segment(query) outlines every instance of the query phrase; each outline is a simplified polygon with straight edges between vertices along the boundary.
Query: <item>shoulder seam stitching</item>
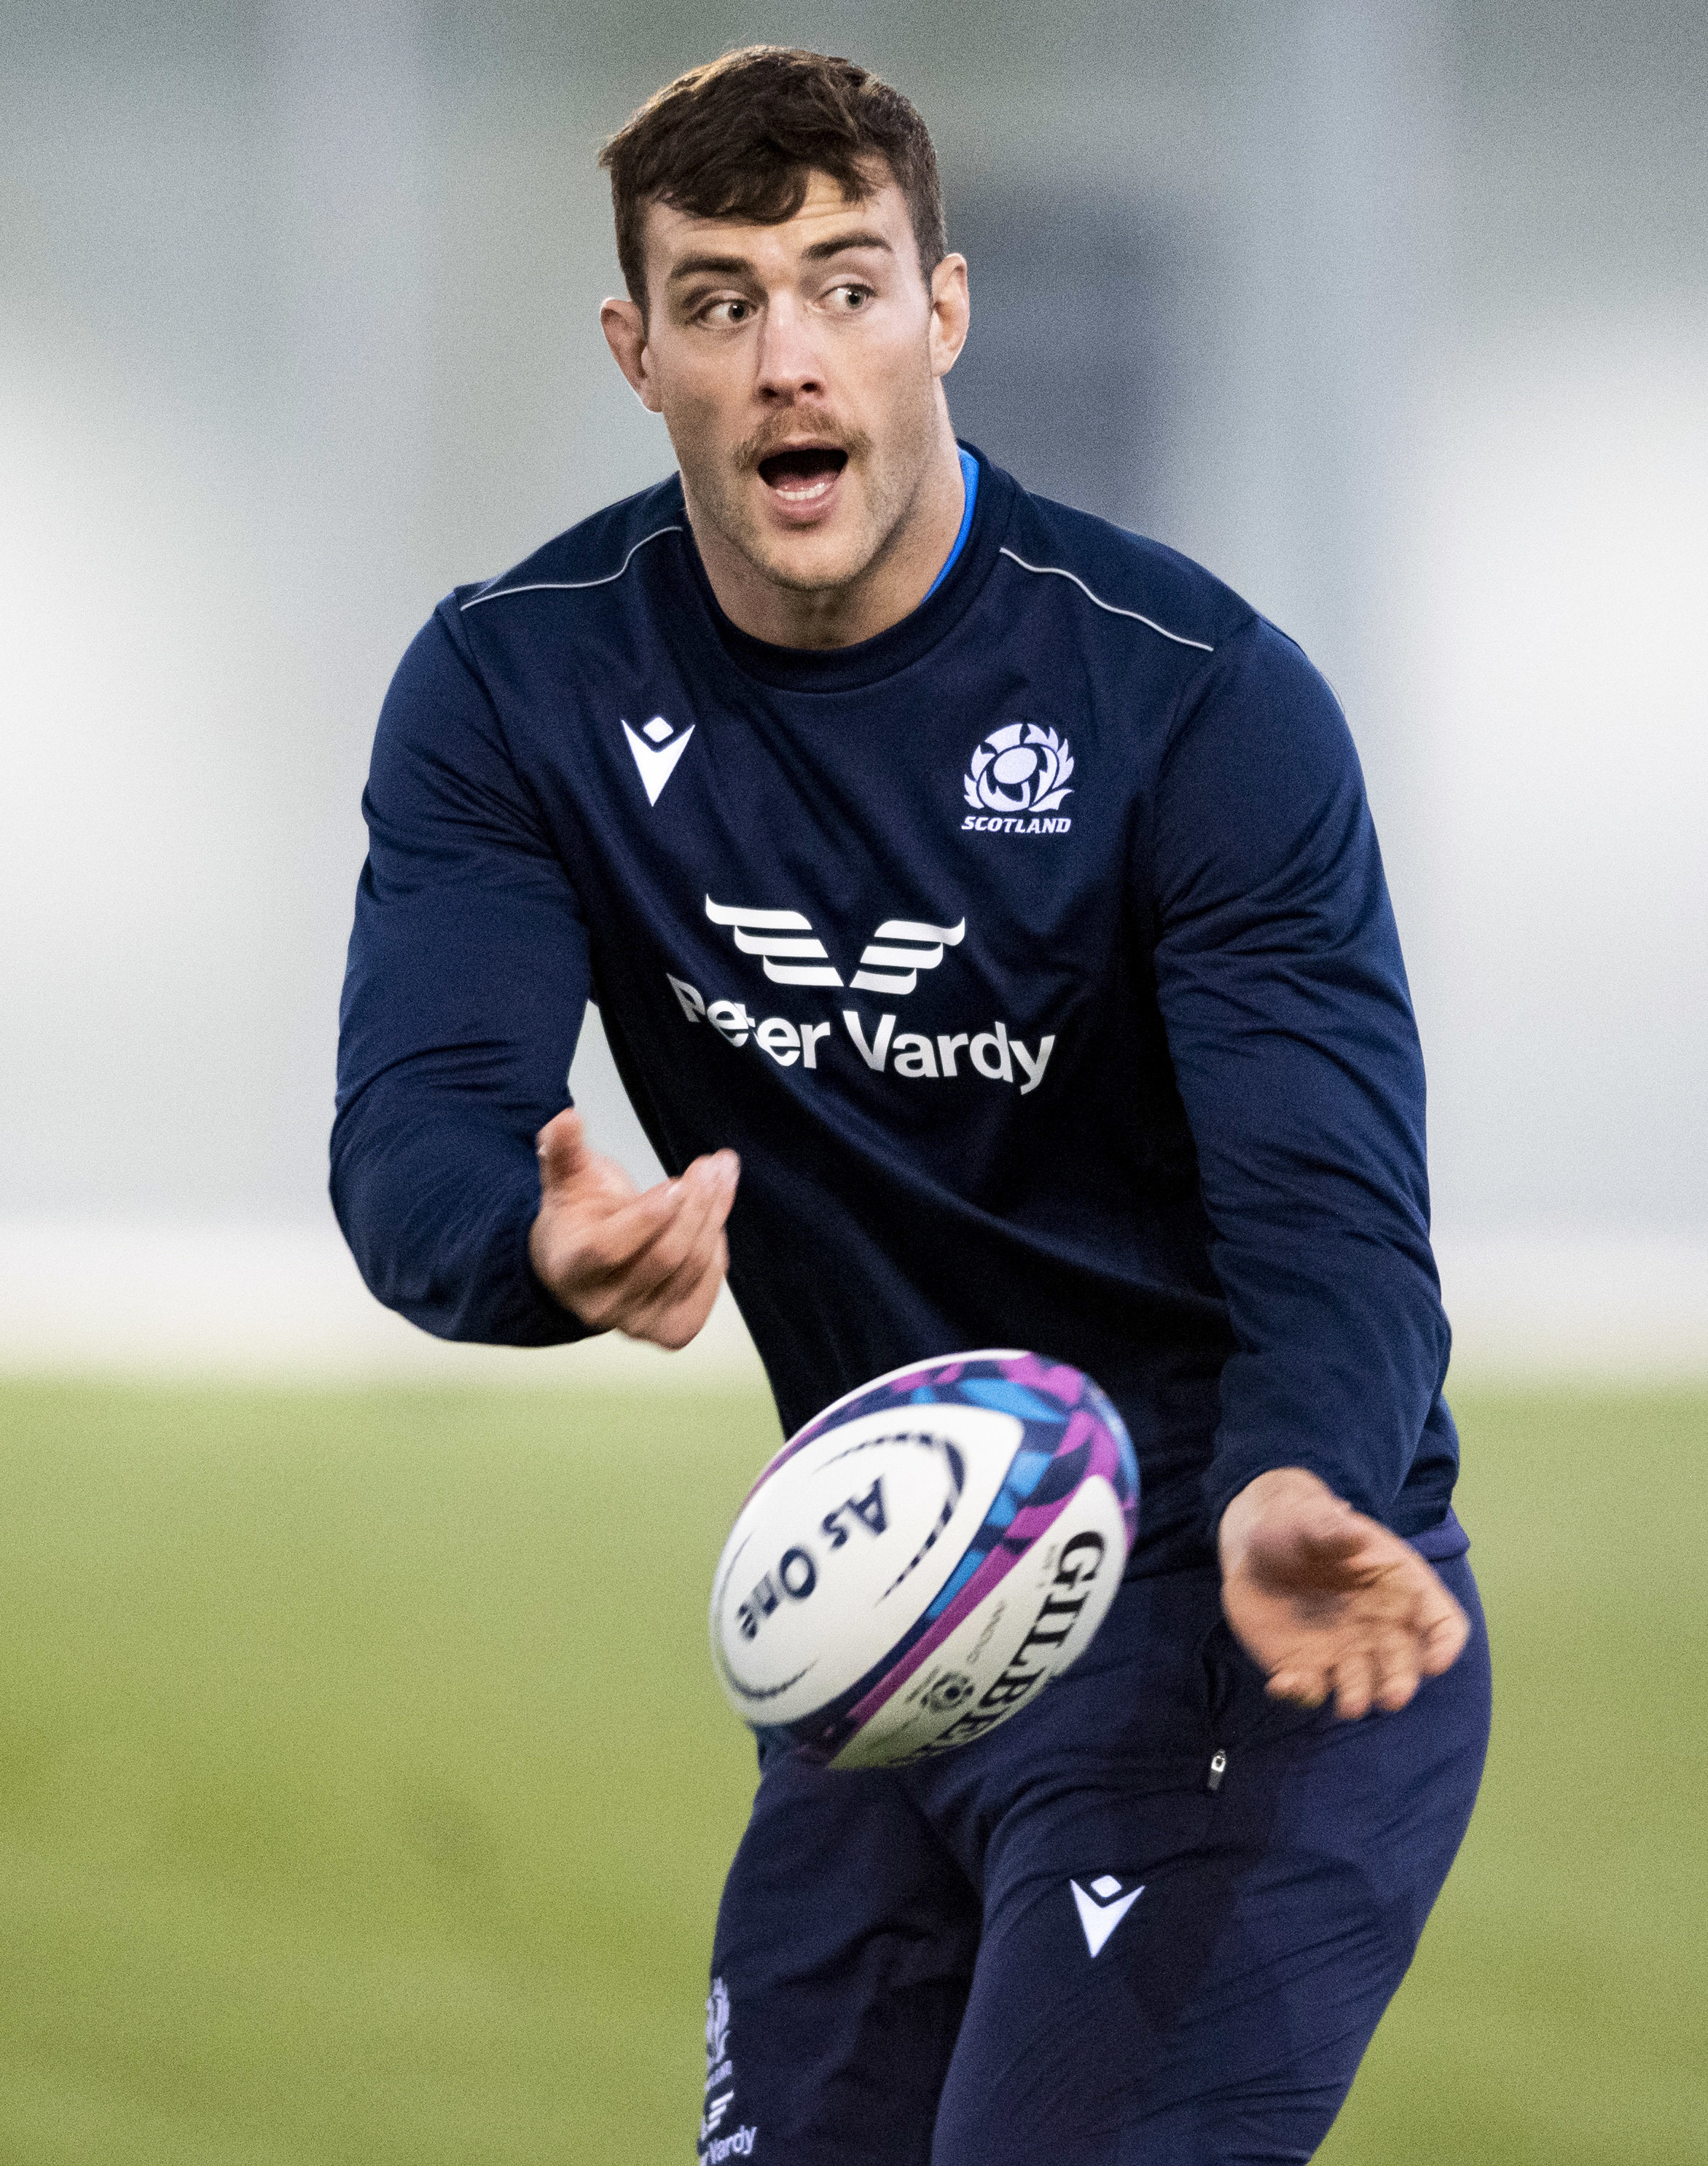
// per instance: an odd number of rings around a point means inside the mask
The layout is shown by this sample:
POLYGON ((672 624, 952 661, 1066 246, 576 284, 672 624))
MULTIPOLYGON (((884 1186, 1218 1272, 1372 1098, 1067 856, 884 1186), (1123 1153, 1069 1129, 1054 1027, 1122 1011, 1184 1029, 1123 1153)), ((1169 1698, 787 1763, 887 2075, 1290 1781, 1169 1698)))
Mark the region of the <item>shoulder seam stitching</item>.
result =
POLYGON ((513 587, 497 587, 481 591, 458 605, 460 613, 486 601, 513 594, 546 590, 580 590, 616 582, 624 575, 634 555, 647 543, 668 533, 686 531, 679 523, 672 523, 643 536, 632 547, 617 571, 590 580, 573 581, 537 582, 513 587))
POLYGON ((1171 642, 1211 653, 1215 651, 1213 645, 1173 632, 1142 613, 1117 606, 1101 599, 1077 575, 1064 568, 1032 564, 1004 544, 998 552, 1025 570, 1034 574, 1060 576, 1071 581, 1098 609, 1140 622, 1171 642))

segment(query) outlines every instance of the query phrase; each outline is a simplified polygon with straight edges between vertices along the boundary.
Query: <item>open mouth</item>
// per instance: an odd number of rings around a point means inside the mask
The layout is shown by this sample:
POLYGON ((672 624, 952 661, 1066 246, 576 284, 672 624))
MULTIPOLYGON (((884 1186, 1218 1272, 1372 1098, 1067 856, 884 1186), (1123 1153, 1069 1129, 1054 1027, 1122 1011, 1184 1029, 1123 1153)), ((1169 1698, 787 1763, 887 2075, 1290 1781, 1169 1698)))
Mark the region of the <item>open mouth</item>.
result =
POLYGON ((803 507, 828 496, 848 462, 848 453, 840 448, 824 446, 795 447, 775 452, 759 462, 758 472, 768 488, 785 501, 803 507))

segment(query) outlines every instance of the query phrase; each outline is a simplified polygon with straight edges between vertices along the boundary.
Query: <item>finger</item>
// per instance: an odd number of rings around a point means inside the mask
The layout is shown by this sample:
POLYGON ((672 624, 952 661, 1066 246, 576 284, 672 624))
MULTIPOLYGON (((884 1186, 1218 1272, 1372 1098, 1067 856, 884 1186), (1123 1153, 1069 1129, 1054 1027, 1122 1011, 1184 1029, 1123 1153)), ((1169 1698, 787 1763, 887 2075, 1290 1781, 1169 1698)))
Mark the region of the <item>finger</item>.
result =
POLYGON ((704 1258, 721 1236, 733 1202, 740 1162, 733 1152, 725 1151, 693 1161, 681 1179, 691 1203, 660 1245, 671 1273, 695 1257, 704 1258))
POLYGON ((580 1180, 598 1163, 605 1163, 587 1139, 587 1123, 572 1104, 550 1120, 532 1142, 540 1162, 540 1190, 546 1194, 580 1180))
POLYGON ((621 1268, 623 1296, 638 1308, 657 1299, 680 1274, 696 1280, 720 1239, 733 1193, 732 1170, 714 1160, 697 1161, 677 1183, 678 1207, 659 1223, 650 1239, 626 1254, 621 1268))
POLYGON ((690 1280, 680 1274, 665 1295, 637 1315, 633 1323, 625 1326, 630 1335, 648 1339, 673 1351, 687 1345, 703 1328, 715 1304, 727 1269, 727 1249, 720 1234, 713 1250, 696 1278, 690 1280))
POLYGON ((1296 1661, 1285 1662, 1270 1676, 1266 1688, 1269 1696, 1305 1709, 1320 1708, 1328 1694, 1329 1681, 1325 1672, 1318 1665, 1296 1661))
POLYGON ((571 1107, 549 1123, 536 1136, 536 1149, 539 1165, 542 1207, 568 1202, 579 1206, 603 1201, 621 1202, 632 1199, 641 1191, 618 1162, 593 1149, 587 1141, 582 1117, 571 1107))
POLYGON ((1411 1702, 1420 1681, 1421 1641, 1415 1633, 1408 1630, 1382 1632, 1376 1642, 1373 1656, 1374 1678, 1373 1705, 1383 1713, 1398 1713, 1411 1702))
POLYGON ((724 1150, 695 1160, 680 1176, 685 1189, 703 1204, 708 1221, 721 1227, 726 1220, 732 1205, 739 1175, 739 1159, 734 1151, 724 1150))
POLYGON ((620 1301, 632 1292, 631 1277, 637 1258, 644 1256, 661 1234, 689 1204, 677 1182, 658 1184, 642 1195, 616 1202, 604 1201, 590 1211, 580 1200, 560 1206, 558 1229, 553 1245, 554 1284, 574 1293, 579 1309, 584 1295, 605 1302, 620 1301))
POLYGON ((1369 1713, 1376 1692, 1376 1671, 1371 1655, 1363 1648, 1355 1648, 1336 1661, 1334 1675, 1335 1713, 1340 1720, 1356 1720, 1369 1713))
POLYGON ((538 1131, 536 1140, 542 1192, 571 1181, 591 1154, 586 1144, 584 1118, 575 1108, 570 1107, 559 1113, 538 1131))
POLYGON ((1394 1622, 1404 1630, 1421 1675, 1436 1676, 1451 1665, 1467 1641, 1470 1628, 1467 1616, 1433 1567, 1408 1546, 1404 1586, 1404 1609, 1393 1614, 1394 1622))
POLYGON ((630 1302, 621 1327, 630 1334, 674 1347, 686 1344, 704 1323, 715 1302, 727 1267, 727 1245, 722 1231, 715 1231, 706 1250, 685 1262, 668 1282, 645 1299, 630 1302))
POLYGON ((726 1210, 732 1202, 739 1180, 741 1167, 739 1154, 732 1149, 727 1148, 695 1160, 688 1170, 691 1174, 698 1168, 705 1168, 706 1176, 715 1180, 722 1189, 727 1191, 726 1210))
POLYGON ((714 1209, 704 1217, 691 1243, 667 1272, 657 1269, 658 1250, 656 1246, 627 1277, 625 1288, 627 1312, 622 1328, 641 1335, 651 1335, 679 1302, 696 1301, 701 1287, 710 1282, 702 1306, 707 1311, 727 1267, 727 1250, 723 1223, 714 1209))
POLYGON ((652 1337, 658 1313, 682 1291, 695 1286, 714 1260, 720 1278, 723 1269, 722 1228, 734 1191, 739 1164, 733 1152, 722 1152, 695 1161, 679 1179, 646 1193, 647 1211, 614 1214, 603 1226, 590 1231, 582 1251, 568 1267, 576 1312, 588 1320, 640 1337, 652 1337))
POLYGON ((1372 1704, 1378 1712, 1396 1714, 1409 1705, 1415 1696, 1420 1681, 1417 1668, 1409 1663, 1378 1672, 1372 1704))
POLYGON ((1464 1610, 1446 1588, 1436 1580, 1436 1597, 1427 1603, 1420 1625, 1420 1667, 1423 1676, 1432 1677, 1441 1675, 1456 1661, 1467 1643, 1470 1635, 1470 1622, 1464 1610))

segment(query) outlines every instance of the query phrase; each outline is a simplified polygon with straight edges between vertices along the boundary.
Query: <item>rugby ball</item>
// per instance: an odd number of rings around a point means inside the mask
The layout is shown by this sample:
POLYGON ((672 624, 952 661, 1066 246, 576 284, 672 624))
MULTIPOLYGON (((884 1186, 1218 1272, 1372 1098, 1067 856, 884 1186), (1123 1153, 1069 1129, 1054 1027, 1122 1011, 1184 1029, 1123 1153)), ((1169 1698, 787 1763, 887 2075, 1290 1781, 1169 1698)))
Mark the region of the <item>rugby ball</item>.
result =
POLYGON ((1117 1590, 1137 1526, 1137 1457, 1116 1408, 1081 1371, 1023 1352, 997 1350, 957 1355, 892 1371, 837 1401, 795 1435, 764 1471, 738 1516, 714 1576, 710 1629, 716 1667, 732 1706, 760 1735, 838 1768, 900 1765, 972 1741, 1026 1706, 1089 1645, 1117 1590))

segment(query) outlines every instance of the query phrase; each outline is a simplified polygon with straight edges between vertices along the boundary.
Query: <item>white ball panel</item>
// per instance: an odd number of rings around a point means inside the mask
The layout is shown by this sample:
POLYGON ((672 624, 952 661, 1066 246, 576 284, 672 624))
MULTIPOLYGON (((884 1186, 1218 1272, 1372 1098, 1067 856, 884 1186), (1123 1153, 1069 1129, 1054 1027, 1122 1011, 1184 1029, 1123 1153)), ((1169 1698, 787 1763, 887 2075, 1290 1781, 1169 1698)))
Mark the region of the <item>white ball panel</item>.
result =
POLYGON ((711 1612, 713 1654, 733 1704, 750 1721, 784 1725, 803 1718, 844 1693, 905 1638, 953 1572, 997 1498, 1024 1430, 1013 1414, 954 1402, 889 1408, 824 1431, 763 1480, 736 1521, 715 1577, 711 1612), (956 1495, 945 1445, 952 1444, 960 1456, 963 1480, 956 1495))
POLYGON ((837 1755, 832 1765, 846 1768, 892 1765, 971 1741, 1035 1700, 1050 1678, 1066 1670, 1088 1646, 1112 1603, 1125 1567, 1126 1537, 1119 1502, 1107 1481, 1093 1477, 1069 1500, 1048 1534, 1027 1553, 837 1755))

